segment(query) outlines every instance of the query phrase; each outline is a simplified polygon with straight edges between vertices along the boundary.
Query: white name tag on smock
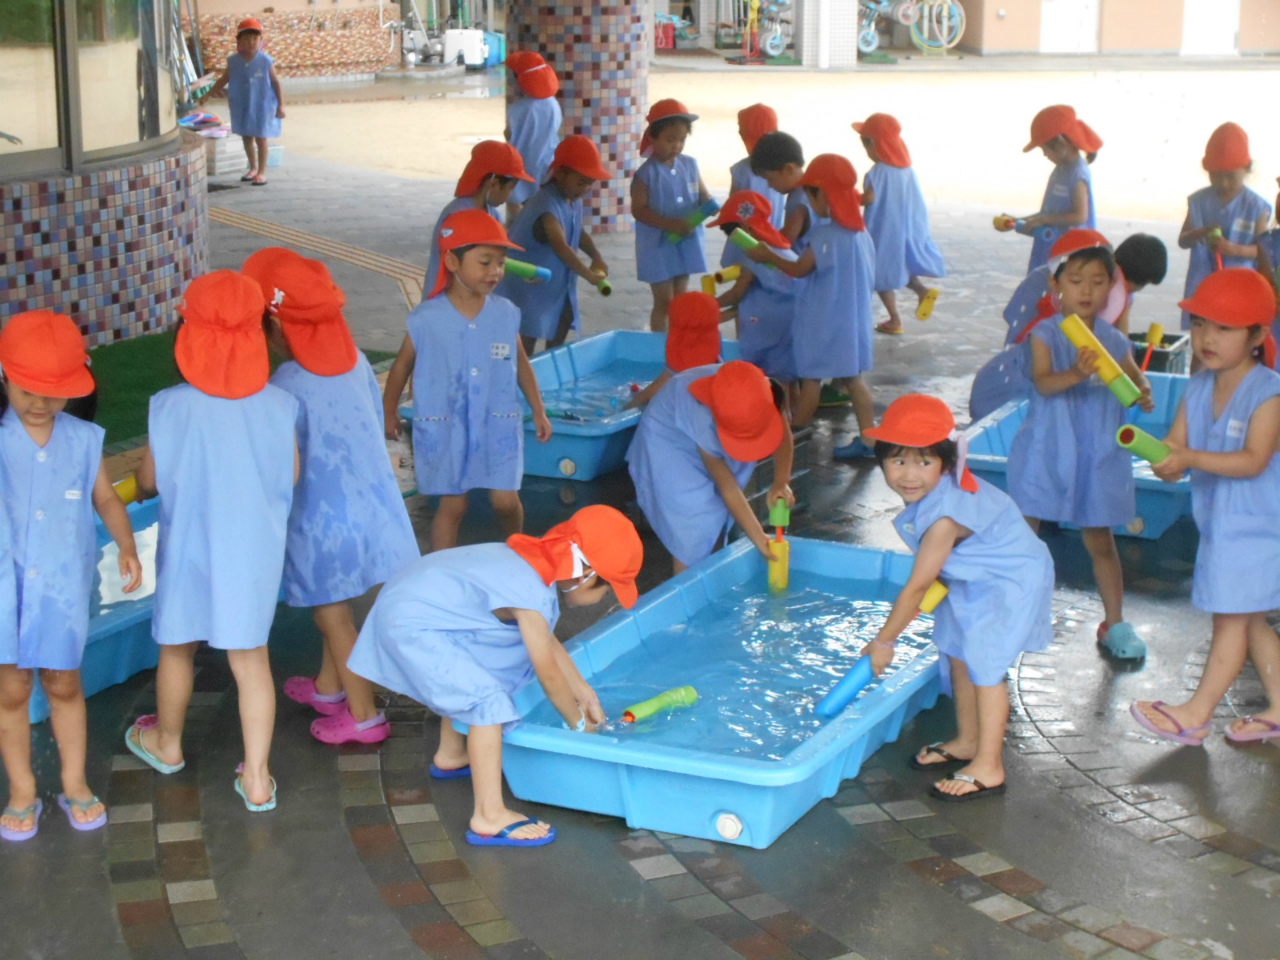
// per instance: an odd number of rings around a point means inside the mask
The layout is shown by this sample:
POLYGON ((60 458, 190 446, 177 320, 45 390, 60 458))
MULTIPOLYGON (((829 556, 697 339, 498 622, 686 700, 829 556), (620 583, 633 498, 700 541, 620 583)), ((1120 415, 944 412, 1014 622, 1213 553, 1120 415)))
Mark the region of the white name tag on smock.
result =
POLYGON ((1244 437, 1246 432, 1246 422, 1238 420, 1232 419, 1228 421, 1226 432, 1228 437, 1234 439, 1240 439, 1244 437))
POLYGON ((82 500, 82 491, 75 489, 65 491, 64 498, 70 500, 82 500))
POLYGON ((505 342, 496 342, 491 344, 491 358, 499 360, 505 360, 510 358, 510 344, 505 342))

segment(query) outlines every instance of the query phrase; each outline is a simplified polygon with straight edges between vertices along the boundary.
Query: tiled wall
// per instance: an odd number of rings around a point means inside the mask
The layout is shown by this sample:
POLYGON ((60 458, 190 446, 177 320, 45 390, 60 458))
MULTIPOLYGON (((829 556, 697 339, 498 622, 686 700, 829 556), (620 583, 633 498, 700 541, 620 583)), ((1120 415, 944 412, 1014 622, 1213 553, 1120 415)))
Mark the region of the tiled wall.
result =
POLYGON ((207 270, 207 190, 203 140, 185 133, 181 142, 165 155, 144 162, 128 161, 89 173, 23 182, 0 183, 0 297, 4 315, 35 309, 48 309, 67 314, 77 322, 91 347, 163 329, 175 319, 174 308, 189 280, 207 270))
POLYGON ((263 13, 250 10, 239 14, 206 15, 200 17, 201 55, 206 70, 221 71, 236 48, 236 27, 244 17, 254 16, 264 25, 264 50, 272 57, 280 77, 303 77, 370 73, 398 64, 400 60, 400 40, 390 45, 388 30, 379 28, 379 10, 326 9, 317 6, 313 12, 263 13))
POLYGON ((507 13, 507 51, 536 50, 542 54, 559 75, 561 86, 559 97, 565 120, 563 132, 589 135, 600 149, 604 165, 615 177, 597 188, 587 199, 586 224, 599 232, 622 232, 632 229, 628 200, 630 179, 640 162, 638 150, 648 106, 649 52, 652 46, 650 2, 591 4, 553 3, 512 0, 507 13))

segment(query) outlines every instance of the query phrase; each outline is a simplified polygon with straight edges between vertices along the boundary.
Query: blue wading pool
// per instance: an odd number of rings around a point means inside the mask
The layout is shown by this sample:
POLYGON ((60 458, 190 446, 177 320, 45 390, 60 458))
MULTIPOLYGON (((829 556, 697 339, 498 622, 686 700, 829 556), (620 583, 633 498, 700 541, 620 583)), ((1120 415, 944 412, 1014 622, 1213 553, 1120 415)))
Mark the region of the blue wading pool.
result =
MULTIPOLYGON (((1136 517, 1129 525, 1113 528, 1116 535, 1157 539, 1181 517, 1191 514, 1190 484, 1186 477, 1171 485, 1156 478, 1147 462, 1134 456, 1133 471, 1136 483, 1136 517)), ((965 430, 969 440, 968 465, 972 473, 1007 491, 1007 461, 1012 442, 1026 416, 1029 400, 1020 400, 1007 403, 965 430)), ((1150 414, 1132 407, 1126 421, 1161 439, 1166 435, 1173 422, 1188 380, 1186 376, 1148 372, 1155 408, 1150 414)))
POLYGON ((578 734, 567 729, 535 681, 515 698, 525 720, 504 739, 504 771, 513 794, 520 799, 622 817, 629 825, 764 849, 820 800, 832 796, 878 747, 897 738, 904 722, 935 703, 940 690, 938 655, 930 640, 932 620, 920 617, 902 637, 893 666, 832 721, 817 719, 812 708, 854 662, 863 645, 874 636, 911 569, 911 556, 800 538, 791 540, 791 585, 785 595, 769 595, 765 563, 747 540, 736 542, 645 595, 631 611, 616 611, 566 645, 576 664, 600 696, 610 721, 599 734, 578 734), (628 725, 617 721, 626 706, 685 683, 698 688, 698 703, 628 725))

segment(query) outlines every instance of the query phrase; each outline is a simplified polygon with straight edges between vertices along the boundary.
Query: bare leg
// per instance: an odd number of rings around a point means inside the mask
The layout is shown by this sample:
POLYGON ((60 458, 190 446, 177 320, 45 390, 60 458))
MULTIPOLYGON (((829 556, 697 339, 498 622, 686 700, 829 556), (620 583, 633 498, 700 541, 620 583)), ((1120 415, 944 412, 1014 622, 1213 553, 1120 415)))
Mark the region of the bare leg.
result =
POLYGON ((897 311, 896 296, 896 291, 890 290, 877 292, 889 315, 889 319, 877 325, 876 329, 882 332, 900 332, 902 328, 901 319, 897 311))
POLYGON ((454 729, 450 720, 442 717, 439 742, 438 748, 433 758, 433 762, 439 767, 445 770, 454 770, 468 765, 470 761, 468 753, 467 740, 465 736, 454 729))
POLYGON ((467 509, 467 493, 457 495, 444 495, 440 497, 436 512, 431 522, 430 537, 430 552, 453 548, 457 545, 459 527, 467 509))
POLYGON ((509 536, 522 532, 523 520, 523 508, 518 491, 511 491, 489 490, 491 504, 505 536, 509 536))
MULTIPOLYGON (((1165 705, 1164 709, 1189 731, 1210 721, 1217 706, 1242 669, 1249 646, 1249 614, 1213 614, 1213 635, 1209 655, 1196 690, 1189 700, 1179 705, 1165 705)), ((1153 709, 1149 701, 1138 702, 1138 708, 1160 729, 1175 732, 1174 726, 1169 719, 1153 709)))
POLYGON ((1095 579, 1104 608, 1108 628, 1123 620, 1122 608, 1124 588, 1122 571, 1114 536, 1109 528, 1084 528, 1082 532, 1083 542, 1091 557, 1095 579))
MULTIPOLYGON (((18 668, 12 664, 2 664, 0 668, 0 750, 9 784, 9 806, 17 810, 23 810, 35 803, 36 797, 36 783, 30 761, 31 749, 29 715, 29 702, 33 685, 32 670, 18 668)), ((21 819, 6 815, 0 818, 0 823, 10 830, 30 830, 34 823, 34 812, 21 819)))
MULTIPOLYGON (((1252 614, 1249 619, 1248 633, 1250 657, 1267 693, 1269 704, 1266 710, 1256 715, 1272 722, 1280 722, 1280 638, 1270 626, 1264 614, 1252 614)), ((1238 734, 1260 725, 1251 725, 1238 721, 1232 726, 1238 734)))
POLYGON ((570 305, 566 302, 559 320, 556 332, 552 340, 548 341, 546 345, 548 350, 560 346, 565 342, 572 327, 573 317, 573 312, 570 305))
POLYGON ((275 721, 275 693, 266 644, 252 649, 227 651, 229 664, 236 680, 245 757, 241 780, 243 789, 250 802, 257 804, 265 803, 271 798, 272 790, 268 761, 275 721))
MULTIPOLYGON (((959 759, 969 760, 976 755, 978 747, 978 706, 976 690, 969 677, 967 667, 963 662, 955 658, 949 658, 952 692, 957 724, 957 733, 952 739, 941 744, 941 749, 959 759)), ((928 766, 948 762, 923 748, 915 755, 919 763, 928 766)))
POLYGON ((908 288, 912 290, 917 296, 918 300, 922 300, 928 292, 929 288, 919 277, 911 276, 908 282, 908 288))
MULTIPOLYGON (((86 803, 93 799, 94 795, 87 785, 85 766, 87 750, 87 716, 84 696, 78 670, 40 670, 40 680, 50 705, 52 730, 59 749, 63 792, 68 799, 86 803)), ((86 823, 99 817, 106 808, 100 801, 87 808, 71 807, 72 815, 78 822, 86 823)))
MULTIPOLYGON (((501 754, 502 746, 502 726, 496 724, 469 727, 468 749, 472 771, 472 782, 475 798, 475 808, 470 824, 471 829, 482 835, 492 835, 510 824, 525 819, 523 815, 507 809, 502 793, 501 754)), ((539 822, 518 829, 510 835, 516 839, 533 839, 547 835, 549 824, 539 822)))
MULTIPOLYGON (((973 686, 976 703, 977 729, 977 751, 972 762, 956 772, 972 778, 987 788, 995 787, 1005 782, 1005 772, 1002 760, 1003 743, 1009 712, 1008 691, 1002 682, 991 686, 973 686)), ((976 792, 977 787, 961 780, 948 779, 939 781, 934 786, 941 792, 954 795, 976 792)))
POLYGON ((194 675, 193 662, 198 644, 194 642, 180 645, 161 645, 156 679, 157 711, 158 722, 155 727, 134 734, 149 753, 168 764, 177 764, 183 761, 182 738, 186 713, 193 689, 194 675))
POLYGON ((668 310, 670 302, 675 294, 674 284, 672 280, 650 284, 653 297, 653 305, 650 318, 650 331, 666 333, 668 327, 668 310))
POLYGON ((258 177, 265 178, 269 154, 268 149, 268 142, 266 138, 255 138, 258 157, 256 173, 258 177))
POLYGON ((794 427, 803 427, 810 423, 817 411, 821 390, 821 381, 808 379, 800 380, 796 391, 795 402, 792 410, 794 427))
MULTIPOLYGON (((343 688, 341 676, 330 652, 328 643, 322 643, 322 663, 314 682, 317 694, 331 696, 340 693, 343 688)), ((317 621, 317 625, 321 630, 323 636, 324 631, 317 621)))
POLYGON ((255 175, 257 170, 258 163, 256 153, 256 139, 249 136, 243 136, 242 140, 248 163, 248 175, 255 175))
POLYGON ((843 382, 844 388, 849 395, 854 412, 859 428, 860 435, 874 427, 874 409, 872 397, 864 379, 860 375, 852 378, 846 378, 843 382))
POLYGON ((377 714, 371 682, 347 669, 347 662, 358 636, 350 603, 345 601, 314 607, 313 618, 324 639, 326 658, 340 678, 342 690, 346 693, 348 709, 357 723, 372 719, 377 714))

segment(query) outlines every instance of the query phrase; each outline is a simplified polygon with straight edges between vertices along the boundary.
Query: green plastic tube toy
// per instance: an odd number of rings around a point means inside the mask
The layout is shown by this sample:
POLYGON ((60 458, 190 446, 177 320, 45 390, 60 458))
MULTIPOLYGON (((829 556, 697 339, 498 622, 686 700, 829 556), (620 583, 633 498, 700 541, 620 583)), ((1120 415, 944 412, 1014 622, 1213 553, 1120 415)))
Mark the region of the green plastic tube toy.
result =
POLYGON ((1127 408, 1133 405, 1141 395, 1141 391, 1123 371, 1119 365, 1103 347, 1092 332, 1077 315, 1072 314, 1060 321, 1060 328, 1069 341, 1078 349, 1091 349, 1097 357, 1096 374, 1122 405, 1127 408))
POLYGON ((633 705, 625 711, 622 718, 623 722, 632 723, 645 719, 659 712, 694 705, 699 698, 694 686, 681 686, 666 691, 648 700, 633 705))
POLYGON ((541 267, 525 262, 509 258, 505 262, 505 273, 512 276, 531 282, 546 282, 551 280, 551 271, 545 267, 541 267))
POLYGON ((601 277, 596 283, 597 291, 603 296, 607 297, 611 295, 613 291, 612 285, 607 278, 601 277))
MULTIPOLYGON (((686 223, 692 228, 696 228, 716 214, 720 208, 719 203, 713 199, 708 200, 684 218, 686 223)), ((669 242, 677 243, 685 238, 680 233, 668 232, 665 237, 669 242)))
MULTIPOLYGON (((745 231, 739 227, 730 234, 729 239, 734 245, 745 251, 748 251, 759 246, 760 242, 745 231)), ((766 263, 765 266, 770 269, 776 269, 772 263, 766 263)))
POLYGON ((1130 425, 1124 425, 1117 431, 1116 438, 1118 445, 1135 455, 1153 464, 1161 462, 1171 453, 1170 448, 1166 444, 1137 427, 1130 425))

